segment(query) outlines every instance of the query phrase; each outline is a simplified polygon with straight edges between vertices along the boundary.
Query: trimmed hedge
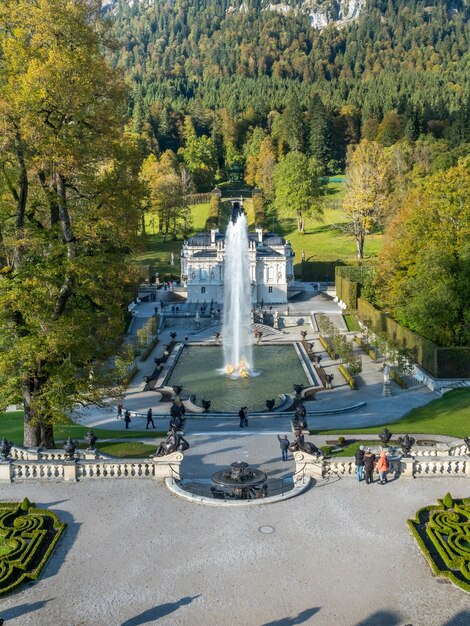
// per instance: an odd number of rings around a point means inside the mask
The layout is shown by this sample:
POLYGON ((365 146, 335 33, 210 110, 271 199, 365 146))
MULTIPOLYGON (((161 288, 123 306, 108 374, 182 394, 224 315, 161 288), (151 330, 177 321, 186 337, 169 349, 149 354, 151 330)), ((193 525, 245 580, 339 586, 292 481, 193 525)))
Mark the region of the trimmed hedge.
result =
POLYGON ((43 509, 37 509, 25 498, 22 503, 14 503, 0 502, 0 526, 3 530, 1 538, 4 545, 12 549, 0 557, 0 561, 2 565, 0 576, 0 595, 8 593, 24 582, 37 579, 59 539, 66 527, 65 523, 61 522, 53 512, 43 509))
POLYGON ((220 196, 216 194, 211 194, 210 203, 209 214, 205 224, 205 230, 217 229, 219 226, 221 203, 220 196))
POLYGON ((377 354, 374 348, 369 344, 363 341, 361 337, 355 335, 354 340, 358 346, 359 345, 364 351, 364 352, 368 354, 372 360, 376 361, 377 359, 377 354))
POLYGON ((344 365, 339 365, 338 369, 347 382, 351 388, 352 389, 357 389, 357 385, 355 380, 352 376, 348 371, 344 365))
POLYGON ((336 360, 338 357, 333 348, 326 339, 321 336, 320 337, 320 342, 327 352, 331 359, 336 360))
POLYGON ((390 372, 390 376, 402 389, 406 389, 407 388, 407 384, 405 378, 398 373, 394 368, 391 368, 390 372))
POLYGON ((141 355, 140 358, 141 362, 146 360, 156 346, 159 342, 159 338, 156 336, 148 345, 144 350, 141 355))
POLYGON ((453 499, 449 493, 442 500, 438 500, 438 505, 431 505, 420 509, 413 520, 408 520, 408 525, 414 537, 424 554, 435 575, 446 577, 457 586, 470 593, 470 543, 467 530, 470 518, 470 498, 462 499, 453 499))
POLYGON ((385 313, 376 308, 363 298, 358 298, 358 315, 376 333, 386 333, 394 345, 411 351, 416 362, 436 378, 470 378, 470 348, 462 347, 441 347, 403 326, 399 324, 385 313))

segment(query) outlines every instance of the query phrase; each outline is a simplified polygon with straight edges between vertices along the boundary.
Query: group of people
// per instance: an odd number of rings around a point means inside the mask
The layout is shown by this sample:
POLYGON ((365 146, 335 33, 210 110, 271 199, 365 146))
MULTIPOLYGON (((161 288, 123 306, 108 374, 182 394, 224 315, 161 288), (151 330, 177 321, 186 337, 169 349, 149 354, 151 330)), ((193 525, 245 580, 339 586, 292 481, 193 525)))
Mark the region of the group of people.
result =
POLYGON ((240 427, 241 428, 248 427, 248 415, 247 408, 248 407, 245 406, 241 407, 238 413, 240 421, 239 425, 240 427))
MULTIPOLYGON (((131 414, 129 410, 123 408, 123 404, 119 403, 117 407, 117 419, 123 419, 125 424, 125 428, 129 430, 129 425, 131 421, 131 414), (123 411, 124 410, 124 414, 123 411)), ((148 429, 150 425, 155 429, 155 425, 153 419, 153 413, 152 408, 149 408, 147 412, 147 418, 146 429, 148 429)))
POLYGON ((378 459, 376 459, 376 455, 372 452, 370 448, 365 448, 362 444, 355 454, 356 477, 359 482, 365 478, 366 484, 371 484, 373 481, 373 476, 374 468, 376 467, 379 473, 379 484, 387 484, 387 475, 389 468, 389 460, 388 462, 386 451, 382 450, 378 459))

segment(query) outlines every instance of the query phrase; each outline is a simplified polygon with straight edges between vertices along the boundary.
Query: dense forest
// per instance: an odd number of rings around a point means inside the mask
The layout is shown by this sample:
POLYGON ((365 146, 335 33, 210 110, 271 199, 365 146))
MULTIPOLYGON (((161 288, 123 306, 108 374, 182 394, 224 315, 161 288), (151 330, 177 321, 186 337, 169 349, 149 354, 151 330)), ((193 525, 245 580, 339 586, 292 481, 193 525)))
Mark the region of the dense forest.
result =
MULTIPOLYGON (((111 58, 115 66, 124 70, 132 86, 130 108, 137 129, 144 132, 151 149, 176 151, 184 142, 181 130, 184 116, 190 114, 197 133, 215 136, 221 131, 220 109, 238 122, 237 147, 242 147, 249 126, 260 126, 271 131, 277 113, 282 113, 295 97, 306 127, 301 141, 307 147, 309 113, 314 95, 318 94, 324 107, 332 140, 330 171, 344 169, 347 144, 356 143, 362 134, 371 140, 371 130, 390 112, 397 114, 400 124, 388 142, 406 136, 415 140, 422 132, 447 138, 454 146, 468 139, 470 132, 470 7, 462 0, 428 0, 422 1, 370 0, 358 18, 339 28, 334 22, 322 30, 312 27, 310 15, 302 11, 279 12, 267 9, 268 3, 256 0, 246 2, 222 0, 176 0, 172 2, 132 2, 116 0, 106 9, 117 44, 111 58)), ((326 13, 334 17, 334 2, 324 3, 326 13)), ((288 2, 294 9, 303 3, 288 2)))

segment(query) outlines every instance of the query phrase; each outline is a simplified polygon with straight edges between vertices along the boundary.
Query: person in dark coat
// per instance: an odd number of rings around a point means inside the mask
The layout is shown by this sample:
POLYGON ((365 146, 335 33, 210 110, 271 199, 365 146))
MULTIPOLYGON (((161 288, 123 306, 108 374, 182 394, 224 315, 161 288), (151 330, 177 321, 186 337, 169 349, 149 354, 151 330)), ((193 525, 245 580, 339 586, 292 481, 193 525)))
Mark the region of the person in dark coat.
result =
POLYGON ((364 451, 364 446, 361 445, 359 449, 356 452, 355 456, 356 474, 357 478, 359 482, 363 479, 364 459, 365 452, 364 451))
POLYGON ((285 435, 281 438, 279 434, 277 435, 280 446, 282 458, 283 462, 288 460, 288 451, 290 443, 287 435, 285 435))
POLYGON ((241 407, 241 408, 238 413, 240 421, 239 425, 241 429, 242 428, 245 426, 245 407, 241 407))
POLYGON ((371 484, 373 481, 373 472, 375 464, 375 455, 372 453, 370 448, 367 448, 366 452, 364 456, 364 468, 365 474, 366 484, 371 484))
POLYGON ((152 428, 155 428, 153 417, 152 409, 150 408, 149 407, 147 414, 147 420, 146 429, 148 429, 150 424, 152 425, 152 428))
POLYGON ((122 414, 123 404, 121 403, 120 402, 117 406, 117 418, 120 419, 122 418, 122 414))
POLYGON ((126 410, 124 414, 124 416, 125 428, 128 429, 130 421, 131 421, 130 412, 129 410, 126 410))

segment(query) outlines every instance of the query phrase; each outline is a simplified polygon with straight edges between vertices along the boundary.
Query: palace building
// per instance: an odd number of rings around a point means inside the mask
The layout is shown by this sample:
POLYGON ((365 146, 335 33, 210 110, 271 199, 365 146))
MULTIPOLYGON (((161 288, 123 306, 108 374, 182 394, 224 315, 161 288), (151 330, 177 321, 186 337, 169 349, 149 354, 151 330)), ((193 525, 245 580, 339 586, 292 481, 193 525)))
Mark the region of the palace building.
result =
MULTIPOLYGON (((262 228, 257 228, 255 233, 248 232, 251 290, 251 304, 263 303, 265 305, 287 303, 288 289, 294 285, 294 253, 290 243, 276 233, 269 232, 264 233, 262 228)), ((208 302, 223 303, 225 244, 225 234, 214 228, 209 232, 200 232, 184 242, 181 253, 181 284, 187 288, 187 302, 208 302)))

